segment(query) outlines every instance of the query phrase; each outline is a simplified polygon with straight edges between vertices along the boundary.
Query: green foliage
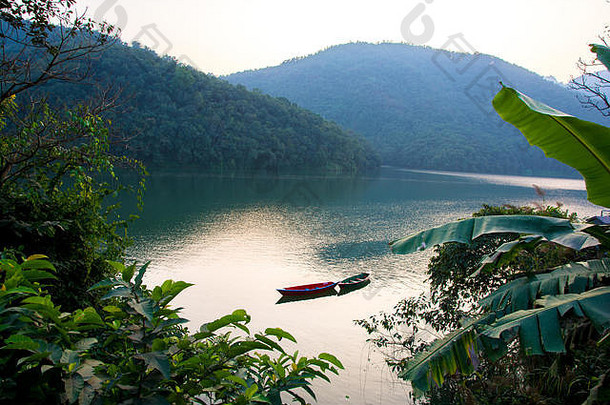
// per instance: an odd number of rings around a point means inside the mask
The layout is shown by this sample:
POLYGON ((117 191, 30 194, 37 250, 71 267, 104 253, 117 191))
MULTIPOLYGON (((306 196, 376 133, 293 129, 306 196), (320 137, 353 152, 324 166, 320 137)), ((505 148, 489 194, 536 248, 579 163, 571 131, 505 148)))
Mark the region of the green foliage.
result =
POLYGON ((3 51, 0 57, 0 102, 29 89, 54 80, 78 81, 87 77, 89 58, 114 42, 116 33, 113 27, 105 23, 99 23, 94 21, 75 9, 76 0, 22 0, 1 3, 0 12, 0 28, 2 32, 0 43, 3 51))
POLYGON ((536 297, 548 295, 559 295, 569 293, 580 293, 591 289, 606 281, 610 276, 610 259, 605 259, 576 263, 570 263, 554 268, 548 273, 537 274, 516 279, 500 287, 479 302, 481 306, 494 312, 505 311, 509 313, 533 307, 536 297))
POLYGON ((453 332, 441 339, 436 340, 426 351, 421 351, 410 359, 398 375, 412 382, 416 395, 430 390, 433 385, 439 387, 443 384, 447 375, 453 375, 458 372, 466 376, 473 373, 478 362, 477 336, 473 328, 473 323, 453 332))
MULTIPOLYGON (((572 264, 569 256, 581 254, 590 259, 608 256, 608 225, 575 225, 575 218, 561 219, 561 211, 537 208, 543 216, 521 215, 510 207, 490 210, 493 216, 482 215, 415 234, 391 243, 394 253, 406 253, 449 242, 457 247, 459 254, 472 253, 472 245, 484 236, 509 234, 509 240, 496 239, 497 245, 490 250, 476 253, 478 271, 459 272, 461 282, 438 275, 432 271, 431 302, 424 296, 417 300, 407 300, 391 315, 358 322, 372 333, 388 333, 393 340, 383 335, 372 340, 383 348, 396 341, 405 349, 408 360, 390 359, 389 363, 400 371, 400 375, 412 381, 416 395, 434 388, 456 392, 461 400, 486 399, 482 389, 498 376, 495 364, 502 363, 514 389, 527 386, 530 390, 520 397, 529 401, 567 403, 597 401, 607 393, 606 377, 610 366, 610 353, 606 344, 610 331, 610 296, 608 259, 572 264), (416 347, 418 327, 412 327, 410 337, 406 339, 397 331, 401 323, 426 321, 439 332, 452 331, 446 338, 431 343, 424 341, 416 347), (436 324, 432 302, 439 297, 441 301, 438 307, 443 315, 436 324), (447 291, 458 292, 458 297, 468 297, 467 301, 453 301, 447 298, 447 291), (589 363, 592 343, 599 347, 595 363, 589 363), (456 323, 456 314, 472 318, 464 326, 456 323), (462 387, 442 385, 447 380, 456 380, 462 387), (487 280, 496 281, 495 285, 481 286, 487 280), (550 264, 557 261, 563 266, 554 269, 550 264), (522 261, 523 256, 530 256, 534 261, 522 261), (542 360, 530 360, 534 354, 542 360)), ((607 128, 566 115, 504 86, 494 99, 494 106, 501 116, 521 130, 530 142, 541 147, 547 153, 573 166, 584 175, 590 201, 606 205, 610 202, 610 133, 607 128)), ((455 263, 453 254, 449 260, 432 259, 430 270, 441 263, 463 268, 455 263)), ((440 267, 439 274, 456 274, 456 270, 440 267)), ((470 260, 467 267, 474 269, 475 261, 470 260)), ((498 403, 515 403, 501 399, 498 403)))
MULTIPOLYGON (((606 333, 603 328, 584 335, 590 338, 583 340, 583 328, 605 315, 579 310, 581 304, 587 304, 591 290, 608 284, 608 259, 569 264, 575 260, 596 258, 600 248, 587 248, 580 252, 544 241, 514 252, 503 261, 489 262, 490 271, 479 271, 481 262, 509 242, 520 240, 517 233, 499 233, 479 236, 467 244, 451 242, 435 247, 437 255, 431 259, 429 266, 430 293, 401 301, 392 314, 383 314, 356 322, 373 334, 372 342, 388 352, 387 362, 403 377, 411 380, 417 396, 425 392, 430 400, 441 401, 441 397, 454 397, 447 403, 455 403, 457 398, 466 401, 490 401, 485 392, 496 390, 495 403, 512 403, 509 398, 533 401, 536 396, 562 398, 567 402, 586 399, 588 389, 570 392, 564 388, 569 384, 580 387, 601 375, 610 362, 607 351, 603 350, 594 368, 575 367, 584 359, 584 350, 596 336, 598 341, 606 333), (553 390, 542 383, 539 370, 548 370, 553 362, 573 371, 568 382, 559 382, 553 390), (570 297, 565 301, 553 303, 541 298, 549 294, 570 297), (527 353, 545 354, 539 360, 528 360, 523 357, 527 353), (430 334, 448 334, 430 344, 430 334), (499 397, 510 390, 511 394, 502 401, 499 397), (529 393, 524 390, 527 385, 531 387, 529 393), (573 321, 584 315, 583 321, 573 321)), ((549 207, 528 208, 486 206, 475 216, 488 215, 536 215, 572 217, 567 212, 549 207)), ((603 308, 598 301, 588 308, 603 308)))
POLYGON ((466 219, 416 233, 390 243, 393 253, 406 254, 447 242, 469 243, 481 235, 488 234, 510 233, 517 234, 533 234, 560 245, 577 250, 596 245, 600 243, 593 237, 585 232, 590 225, 574 224, 567 219, 528 215, 495 215, 475 217, 466 219))
POLYGON ((559 322, 560 318, 571 312, 580 317, 586 317, 599 332, 603 333, 610 329, 610 305, 610 287, 606 286, 583 292, 579 294, 567 294, 560 296, 549 294, 536 301, 534 307, 526 310, 520 310, 501 317, 491 324, 481 332, 482 337, 501 340, 508 344, 518 334, 522 348, 527 355, 541 355, 547 353, 564 353, 566 349, 563 340, 562 329, 559 322))
MULTIPOLYGON (((243 309, 202 326, 198 332, 190 335, 178 310, 170 306, 175 297, 192 284, 168 280, 151 290, 143 285, 147 264, 138 268, 120 263, 127 245, 126 220, 117 214, 119 193, 129 189, 136 192, 138 204, 142 202, 145 170, 137 160, 112 155, 108 122, 99 115, 113 104, 101 98, 98 104, 83 105, 86 96, 78 91, 54 94, 72 107, 65 109, 36 97, 21 107, 15 102, 37 93, 40 84, 84 79, 93 63, 91 56, 113 43, 112 26, 92 22, 73 10, 75 0, 21 1, 1 5, 0 106, 0 311, 0 403, 91 404, 131 403, 282 404, 282 394, 305 404, 304 393, 316 398, 310 382, 344 368, 334 356, 325 353, 313 358, 287 354, 278 343, 284 339, 296 342, 293 336, 279 328, 269 328, 263 333, 251 334, 247 326, 251 318, 243 309), (139 174, 134 186, 127 186, 119 179, 118 169, 134 169, 139 174), (46 251, 53 259, 34 253, 46 251)), ((327 135, 335 141, 320 146, 340 149, 346 159, 329 162, 326 156, 316 157, 315 164, 328 164, 355 172, 363 161, 364 145, 323 120, 292 106, 285 108, 285 115, 296 115, 302 129, 317 138, 327 135)), ((166 67, 187 81, 170 92, 182 94, 198 81, 205 88, 208 78, 169 60, 162 60, 142 50, 158 67, 155 78, 164 77, 166 67)), ((236 94, 234 88, 214 95, 230 99, 236 94)), ((217 112, 225 111, 223 99, 211 102, 217 112)), ((270 115, 276 114, 278 101, 269 99, 270 115)), ((151 118, 131 115, 135 126, 151 118)), ((207 146, 191 142, 191 154, 207 146)), ((217 126, 237 114, 217 117, 217 126)), ((216 129, 214 143, 225 134, 223 128, 216 129)), ((226 144, 214 152, 223 155, 226 144)), ((317 139, 306 147, 317 148, 317 139)), ((193 110, 184 114, 193 120, 193 110)), ((185 128, 171 128, 182 134, 185 128)), ((272 124, 263 135, 276 128, 272 124)))
POLYGON ((578 170, 584 178, 587 186, 587 194, 590 201, 597 205, 610 206, 610 198, 607 187, 610 182, 610 128, 573 117, 537 101, 509 87, 503 87, 493 100, 494 108, 503 119, 512 124, 521 131, 531 144, 538 146, 549 156, 569 165, 578 170))
POLYGON ((28 256, 43 250, 56 261, 58 281, 55 285, 55 298, 68 309, 77 307, 81 302, 91 302, 91 297, 85 292, 88 286, 106 276, 109 270, 105 260, 119 258, 130 241, 124 231, 127 221, 115 213, 119 206, 116 198, 119 192, 132 190, 141 198, 144 186, 143 179, 145 171, 138 162, 112 156, 109 152, 108 131, 103 121, 84 106, 64 114, 57 114, 44 105, 30 109, 24 108, 22 114, 10 97, 10 107, 4 110, 5 127, 0 129, 0 238, 0 249, 13 249, 18 254, 28 256), (123 185, 115 171, 117 167, 133 167, 140 171, 141 176, 138 183, 132 186, 123 185))
MULTIPOLYGON (((90 64, 96 86, 116 86, 121 88, 119 100, 121 108, 103 113, 104 117, 113 122, 113 132, 124 138, 123 142, 118 143, 114 151, 142 161, 150 168, 190 167, 211 171, 261 170, 274 173, 278 172, 303 169, 350 174, 374 169, 379 166, 379 157, 362 137, 344 130, 337 125, 288 101, 249 91, 244 86, 236 86, 182 64, 168 57, 160 57, 148 49, 116 43, 90 64)), ((93 88, 81 84, 53 82, 38 90, 47 96, 52 105, 71 105, 90 98, 93 88)))
POLYGON ((608 69, 610 69, 610 49, 606 46, 598 44, 590 44, 591 50, 591 52, 597 53, 597 57, 600 62, 608 69))
POLYGON ((54 279, 54 267, 43 255, 28 257, 22 264, 10 259, 0 259, 0 273, 3 277, 0 294, 0 349, 3 353, 0 362, 0 402, 53 403, 179 403, 282 404, 281 394, 285 393, 302 403, 306 403, 299 389, 316 398, 310 386, 312 380, 319 378, 329 381, 327 373, 336 373, 344 367, 334 356, 324 353, 312 358, 286 354, 278 342, 285 338, 294 341, 292 335, 278 328, 269 328, 263 333, 251 334, 247 328, 250 318, 245 311, 240 310, 202 326, 197 333, 190 334, 183 325, 188 321, 169 305, 177 295, 192 284, 168 280, 150 290, 141 283, 147 267, 125 266, 117 262, 111 263, 116 275, 96 284, 91 289, 105 292, 99 306, 82 308, 69 313, 61 312, 43 282, 54 279))

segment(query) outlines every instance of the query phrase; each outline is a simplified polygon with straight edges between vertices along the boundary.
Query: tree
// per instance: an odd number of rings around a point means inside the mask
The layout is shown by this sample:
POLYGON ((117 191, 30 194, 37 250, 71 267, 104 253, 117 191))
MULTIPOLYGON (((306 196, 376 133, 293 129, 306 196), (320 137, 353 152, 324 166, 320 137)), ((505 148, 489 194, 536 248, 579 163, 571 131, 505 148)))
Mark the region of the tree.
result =
POLYGON ((327 352, 313 358, 287 354, 278 342, 284 339, 296 341, 290 334, 276 327, 252 335, 246 326, 251 319, 243 309, 201 326, 198 332, 190 335, 178 310, 170 307, 170 301, 191 284, 170 280, 149 290, 143 283, 147 266, 121 264, 127 244, 126 221, 116 214, 117 202, 114 196, 128 187, 121 182, 115 168, 121 163, 140 169, 135 188, 142 193, 144 169, 137 161, 111 155, 107 123, 97 114, 109 105, 78 105, 68 110, 55 110, 42 100, 19 102, 28 91, 53 80, 80 80, 87 76, 86 60, 109 43, 109 38, 94 31, 94 24, 73 10, 74 0, 26 0, 10 3, 0 2, 1 23, 0 136, 0 326, 0 403, 53 403, 58 404, 125 403, 282 404, 281 393, 305 404, 301 390, 315 398, 309 381, 337 372, 343 365, 327 352), (74 70, 75 61, 85 61, 74 70))
POLYGON ((76 0, 17 0, 0 7, 0 103, 24 91, 52 80, 80 81, 89 76, 89 61, 92 56, 101 52, 117 40, 116 33, 113 27, 105 23, 96 23, 75 9, 76 0))
MULTIPOLYGON (((607 400, 609 393, 610 352, 607 343, 610 336, 610 288, 608 284, 610 277, 610 226, 573 223, 574 218, 554 218, 561 212, 548 207, 523 216, 520 209, 510 215, 479 216, 416 233, 390 243, 394 252, 406 254, 440 244, 439 255, 430 262, 431 294, 399 303, 394 314, 359 322, 371 333, 382 333, 374 340, 381 348, 395 345, 407 350, 407 358, 392 358, 389 362, 402 377, 411 381, 416 393, 433 392, 431 396, 438 400, 448 388, 462 400, 503 403, 527 400, 540 402, 544 396, 560 403, 597 403, 607 400), (430 343, 417 339, 423 321, 443 336, 430 343), (406 337, 398 330, 404 322, 411 326, 406 337)), ((610 207, 610 129, 569 116, 505 86, 494 99, 493 105, 501 117, 518 128, 531 143, 541 147, 545 153, 579 170, 585 179, 589 201, 610 207)), ((605 66, 610 67, 605 46, 592 49, 605 66)), ((500 209, 486 213, 507 214, 500 209)))
POLYGON ((600 54, 607 51, 602 50, 609 46, 607 39, 610 35, 610 26, 606 26, 604 34, 598 38, 605 44, 601 47, 598 45, 591 44, 591 50, 597 54, 597 58, 592 61, 588 61, 581 59, 578 62, 578 66, 581 71, 581 75, 571 80, 569 84, 571 88, 579 92, 578 97, 585 108, 590 108, 598 110, 604 117, 610 117, 610 77, 607 70, 598 69, 605 65, 602 61, 603 57, 600 54))
MULTIPOLYGON (((112 28, 105 24, 96 24, 74 10, 74 0, 14 1, 0 9, 0 214, 0 249, 9 249, 26 256, 43 251, 57 261, 58 280, 55 286, 58 300, 68 309, 90 300, 87 287, 105 276, 110 269, 104 260, 119 258, 129 241, 118 231, 126 222, 115 214, 116 200, 112 196, 126 187, 118 179, 115 169, 118 165, 134 167, 143 175, 143 167, 136 161, 114 156, 109 151, 109 131, 99 114, 112 106, 112 101, 103 97, 88 105, 78 105, 68 110, 51 108, 42 97, 32 97, 31 91, 50 81, 78 81, 87 77, 90 59, 115 41, 112 28)), ((141 193, 143 189, 143 178, 133 186, 141 193)))

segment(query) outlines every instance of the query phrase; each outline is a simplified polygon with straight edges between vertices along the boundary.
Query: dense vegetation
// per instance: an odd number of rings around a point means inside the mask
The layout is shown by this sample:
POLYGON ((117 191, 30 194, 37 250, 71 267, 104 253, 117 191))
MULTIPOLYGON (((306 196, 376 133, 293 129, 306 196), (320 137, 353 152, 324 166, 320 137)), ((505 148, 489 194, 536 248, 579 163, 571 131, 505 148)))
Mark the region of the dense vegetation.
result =
POLYGON ((354 43, 332 47, 308 57, 287 61, 279 66, 229 75, 227 80, 280 97, 285 97, 294 102, 365 136, 380 153, 384 164, 419 169, 451 170, 493 173, 564 175, 574 173, 570 168, 544 156, 538 148, 531 147, 515 129, 499 120, 491 106, 491 100, 499 88, 499 81, 515 86, 528 95, 568 113, 579 115, 595 121, 597 116, 590 111, 584 111, 573 94, 564 86, 494 57, 481 54, 477 56, 402 44, 379 44, 354 43))
POLYGON ((116 102, 119 107, 102 115, 112 121, 112 131, 128 140, 117 151, 139 159, 150 167, 190 167, 212 171, 233 170, 256 170, 279 171, 310 169, 351 174, 376 168, 379 164, 378 156, 363 138, 355 134, 346 132, 336 124, 299 107, 286 99, 272 97, 247 90, 242 86, 236 86, 178 63, 170 57, 160 57, 150 50, 137 46, 132 47, 116 42, 91 62, 90 68, 92 75, 87 81, 96 84, 90 86, 60 82, 51 83, 42 88, 43 93, 48 94, 50 103, 56 105, 63 103, 70 105, 87 98, 98 89, 112 88, 121 91, 116 102))
MULTIPOLYGON (((553 290, 564 292, 580 292, 607 285, 610 261, 599 262, 600 252, 596 247, 578 251, 552 243, 532 244, 480 272, 481 262, 492 255, 504 244, 519 240, 519 233, 498 232, 476 238, 469 244, 450 242, 437 246, 428 266, 430 292, 400 301, 391 313, 384 313, 356 322, 372 334, 371 341, 386 354, 389 367, 402 377, 413 381, 414 392, 422 403, 438 404, 538 404, 583 404, 610 366, 610 352, 607 346, 598 347, 597 342, 604 335, 592 323, 569 312, 561 322, 563 328, 560 341, 565 341, 565 349, 555 348, 555 353, 538 352, 529 345, 538 340, 543 347, 550 348, 550 338, 540 338, 537 326, 516 324, 502 333, 501 338, 493 340, 476 334, 473 324, 494 313, 500 318, 502 311, 508 314, 534 307, 534 299, 553 290), (488 296, 487 303, 494 300, 494 291, 508 292, 512 288, 513 295, 504 297, 501 307, 491 308, 479 303, 488 296), (530 340, 519 340, 525 333, 519 327, 530 330, 530 340), (537 291, 540 282, 544 284, 545 293, 537 291), (514 280, 518 285, 501 287, 514 280), (423 363, 431 369, 416 368, 423 363), (466 336, 460 333, 471 327, 466 336), (438 356, 430 355, 437 350, 438 356)), ((486 206, 472 216, 478 218, 489 216, 540 216, 576 220, 576 216, 558 207, 500 207, 486 206)), ((552 330, 552 324, 542 319, 539 327, 546 331, 552 330)))
MULTIPOLYGON (((373 335, 372 340, 377 346, 388 350, 388 363, 401 377, 411 381, 416 396, 425 395, 422 401, 437 404, 471 403, 494 404, 540 403, 551 404, 606 404, 610 399, 610 258, 610 216, 595 217, 588 223, 580 223, 575 215, 555 207, 541 205, 535 208, 521 207, 486 207, 470 218, 413 234, 390 243, 394 253, 409 253, 435 246, 437 254, 429 262, 430 291, 418 297, 405 299, 396 306, 394 311, 357 322, 373 335)), ((548 154, 577 169, 586 180, 588 200, 604 207, 610 206, 610 128, 565 115, 511 88, 503 87, 493 100, 494 107, 502 118, 519 129, 531 144, 538 145, 548 154)), ((597 46, 592 48, 602 63, 610 70, 609 47, 597 46)))
POLYGON ((70 93, 66 109, 32 96, 43 83, 51 86, 53 81, 72 82, 86 79, 95 55, 117 46, 112 27, 97 24, 74 11, 75 0, 27 0, 0 4, 0 162, 0 374, 0 404, 24 403, 65 404, 190 404, 280 404, 289 397, 305 404, 304 393, 316 398, 310 383, 343 367, 335 357, 326 353, 310 358, 284 352, 278 341, 296 339, 280 328, 269 328, 261 333, 253 333, 247 328, 250 318, 243 309, 203 325, 192 334, 171 301, 190 284, 172 279, 150 289, 144 285, 147 264, 125 266, 122 262, 129 240, 126 231, 129 222, 117 214, 117 196, 130 188, 141 203, 145 171, 139 161, 111 153, 111 137, 105 120, 100 115, 113 105, 108 99, 88 97, 88 91, 70 93), (136 180, 129 186, 117 175, 119 168, 134 170, 136 180))

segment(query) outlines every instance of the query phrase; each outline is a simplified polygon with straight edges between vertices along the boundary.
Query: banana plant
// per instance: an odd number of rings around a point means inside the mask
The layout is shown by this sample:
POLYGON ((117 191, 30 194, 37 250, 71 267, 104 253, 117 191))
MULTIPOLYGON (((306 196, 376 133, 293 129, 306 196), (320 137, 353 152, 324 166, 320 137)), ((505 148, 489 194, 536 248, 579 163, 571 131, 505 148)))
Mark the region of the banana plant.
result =
POLYGON ((525 308, 506 314, 490 311, 470 320, 444 338, 436 340, 424 351, 419 353, 409 360, 399 376, 410 381, 417 397, 433 387, 440 387, 447 377, 458 372, 465 376, 473 374, 483 356, 494 362, 507 353, 508 344, 518 337, 522 348, 527 355, 566 352, 559 320, 570 313, 590 320, 600 333, 606 333, 610 328, 610 292, 609 286, 590 289, 596 284, 592 280, 603 274, 608 277, 610 261, 581 265, 580 274, 586 274, 584 282, 577 282, 579 276, 570 275, 567 267, 558 269, 553 277, 548 277, 544 280, 530 281, 531 286, 527 284, 527 278, 521 281, 526 283, 525 289, 518 282, 500 293, 500 300, 492 294, 487 301, 497 304, 510 293, 514 293, 511 297, 520 300, 525 308), (544 291, 541 287, 546 287, 548 292, 561 289, 567 292, 583 290, 579 293, 568 293, 561 295, 546 295, 535 301, 529 299, 532 292, 544 291))
POLYGON ((600 333, 606 333, 610 327, 610 287, 606 286, 593 289, 579 294, 547 295, 536 301, 535 308, 517 311, 502 317, 497 320, 482 331, 482 336, 493 339, 503 339, 506 343, 518 335, 522 347, 528 355, 540 355, 546 353, 564 353, 565 349, 560 322, 560 318, 572 313, 577 316, 587 318, 600 333))
MULTIPOLYGON (((494 107, 502 119, 510 123, 520 130, 530 144, 540 147, 548 157, 554 158, 578 170, 585 180, 588 198, 592 203, 606 207, 610 207, 610 194, 607 189, 610 182, 610 128, 601 125, 576 118, 535 100, 516 90, 509 87, 503 86, 492 102, 494 107)), ((601 56, 601 45, 598 50, 601 56)))
POLYGON ((594 44, 590 44, 591 50, 593 52, 597 54, 597 59, 606 66, 607 69, 610 69, 610 48, 604 45, 594 44))
POLYGON ((551 272, 522 277, 502 286, 479 302, 483 309, 495 312, 503 311, 507 313, 532 308, 536 299, 542 296, 584 292, 598 286, 605 279, 610 279, 610 259, 603 259, 568 264, 554 268, 551 272))
POLYGON ((462 375, 468 375, 474 372, 478 364, 478 356, 479 348, 477 332, 474 326, 482 320, 478 319, 469 321, 459 329, 442 338, 437 340, 426 350, 417 354, 410 360, 399 374, 399 377, 410 380, 416 397, 429 390, 432 386, 441 387, 447 375, 452 375, 459 371, 462 375))
POLYGON ((594 225, 573 223, 567 219, 529 215, 495 215, 469 218, 412 234, 406 237, 390 242, 390 247, 394 253, 405 254, 429 248, 436 245, 448 242, 458 242, 468 244, 478 237, 491 234, 506 233, 537 235, 549 241, 572 249, 579 250, 598 245, 599 241, 585 231, 594 225))
MULTIPOLYGON (((600 342, 607 340, 610 326, 610 287, 599 287, 600 282, 608 279, 610 259, 562 266, 540 274, 523 277, 503 286, 480 302, 480 316, 440 340, 433 342, 429 348, 413 357, 400 375, 411 381, 416 394, 427 391, 433 386, 440 386, 446 377, 458 371, 464 375, 472 373, 476 367, 480 353, 493 361, 505 354, 509 343, 518 337, 525 354, 561 353, 565 350, 560 319, 568 313, 587 318, 604 338, 600 342)), ((555 158, 577 169, 585 178, 588 200, 604 207, 610 207, 610 128, 576 118, 530 98, 514 89, 504 86, 493 100, 493 106, 503 119, 517 127, 532 145, 539 146, 547 156, 555 158)), ((518 250, 542 243, 551 242, 577 251, 601 244, 608 245, 608 227, 573 223, 566 219, 537 216, 498 216, 471 218, 415 233, 389 243, 393 253, 407 254, 447 242, 470 243, 481 235, 504 233, 518 234, 520 239, 505 244, 485 259, 481 268, 493 268, 510 259, 518 250)), ((605 66, 609 66, 609 48, 595 45, 592 49, 605 66)))

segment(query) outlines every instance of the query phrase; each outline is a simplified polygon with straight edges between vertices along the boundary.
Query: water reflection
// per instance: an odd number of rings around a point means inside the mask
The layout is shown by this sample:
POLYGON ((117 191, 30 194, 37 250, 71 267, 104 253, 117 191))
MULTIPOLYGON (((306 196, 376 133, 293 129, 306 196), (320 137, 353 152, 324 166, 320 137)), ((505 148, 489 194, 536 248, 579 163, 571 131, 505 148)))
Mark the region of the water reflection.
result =
MULTIPOLYGON (((383 363, 383 358, 368 346, 365 332, 353 324, 353 320, 365 318, 382 310, 389 311, 401 299, 423 292, 428 259, 434 252, 428 251, 406 256, 392 255, 387 246, 388 242, 410 233, 468 216, 483 204, 527 204, 538 198, 532 189, 479 181, 471 178, 384 170, 378 178, 333 178, 300 176, 268 177, 237 176, 225 178, 179 173, 155 175, 150 179, 142 218, 132 229, 136 244, 129 252, 131 257, 140 261, 152 260, 146 284, 157 284, 168 277, 196 284, 177 298, 176 305, 184 308, 183 315, 191 321, 191 329, 239 308, 246 308, 254 320, 250 328, 254 331, 270 327, 281 327, 292 333, 299 341, 298 349, 305 355, 315 355, 326 350, 339 357, 347 369, 329 385, 322 382, 314 387, 321 405, 343 403, 347 394, 353 404, 405 404, 408 388, 402 383, 393 383, 393 375, 383 363), (363 272, 372 274, 370 284, 342 296, 327 296, 276 305, 279 287, 342 279, 363 272)), ((555 188, 546 193, 549 201, 561 200, 571 209, 586 215, 596 215, 598 208, 586 202, 584 191, 555 188)))

